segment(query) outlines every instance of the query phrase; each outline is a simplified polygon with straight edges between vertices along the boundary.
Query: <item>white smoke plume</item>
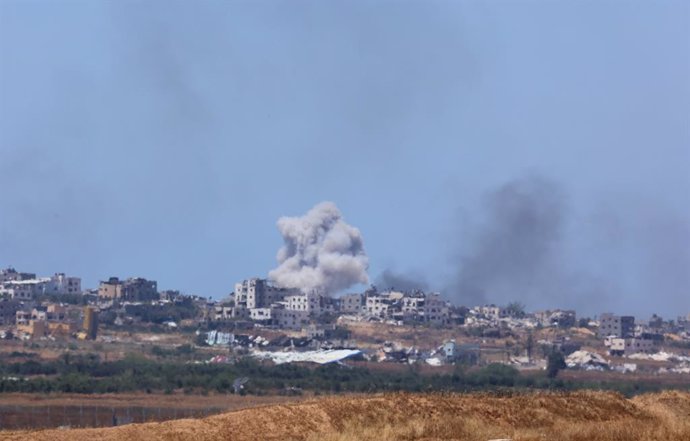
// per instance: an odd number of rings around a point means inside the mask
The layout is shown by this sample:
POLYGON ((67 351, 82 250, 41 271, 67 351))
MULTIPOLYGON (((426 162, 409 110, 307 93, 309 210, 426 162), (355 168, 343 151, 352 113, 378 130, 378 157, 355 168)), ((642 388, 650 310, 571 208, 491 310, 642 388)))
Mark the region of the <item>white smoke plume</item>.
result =
POLYGON ((333 202, 322 202, 314 207, 301 217, 282 217, 277 221, 277 226, 284 239, 284 246, 278 251, 277 258, 280 266, 269 272, 269 278, 278 286, 289 288, 297 288, 306 293, 315 291, 327 294, 332 294, 358 283, 368 283, 368 258, 364 250, 362 236, 358 229, 344 222, 341 212, 333 202))

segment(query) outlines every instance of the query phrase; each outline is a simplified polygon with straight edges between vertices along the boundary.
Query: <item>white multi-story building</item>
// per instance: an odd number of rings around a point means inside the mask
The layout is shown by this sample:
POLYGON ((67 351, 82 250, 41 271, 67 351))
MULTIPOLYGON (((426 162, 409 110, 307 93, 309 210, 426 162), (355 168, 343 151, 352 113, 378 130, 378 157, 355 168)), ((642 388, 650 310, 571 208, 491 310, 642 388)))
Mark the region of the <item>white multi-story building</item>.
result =
POLYGON ((0 288, 0 295, 14 299, 23 300, 31 300, 45 292, 49 279, 33 279, 29 280, 20 280, 4 282, 0 288))
MULTIPOLYGON (((55 294, 59 295, 66 294, 77 294, 81 293, 81 279, 77 277, 68 277, 63 273, 58 273, 53 276, 48 278, 40 278, 24 279, 20 277, 15 277, 0 284, 0 296, 8 297, 21 300, 31 300, 38 296, 48 294, 55 294)), ((9 276, 5 275, 6 279, 9 276)))
POLYGON ((278 307, 272 309, 272 323, 281 328, 299 330, 308 325, 309 321, 309 313, 306 311, 292 310, 278 307))
POLYGON ((269 307, 274 303, 282 300, 289 295, 298 293, 298 290, 275 287, 269 284, 267 280, 256 278, 251 278, 235 284, 234 298, 237 305, 246 307, 247 309, 269 307))
POLYGON ((49 287, 50 293, 59 294, 77 294, 81 293, 81 279, 78 277, 69 277, 62 273, 57 273, 50 278, 49 287))
POLYGON ((368 296, 366 297, 364 309, 367 314, 376 316, 380 317, 384 317, 388 316, 391 305, 391 300, 386 296, 379 296, 368 296))
POLYGON ((248 311, 250 312, 249 317, 252 320, 265 323, 266 324, 271 324, 272 318, 272 308, 252 308, 248 311))
POLYGON ((305 311, 309 316, 314 317, 327 313, 332 313, 336 312, 336 300, 328 296, 316 293, 312 293, 310 294, 298 294, 286 296, 283 302, 287 310, 298 311, 305 311))
POLYGON ((501 308, 495 305, 485 305, 481 306, 477 306, 470 309, 470 312, 475 315, 483 316, 488 319, 496 321, 500 319, 503 315, 501 308))
POLYGON ((286 307, 286 309, 298 311, 310 311, 315 303, 313 298, 310 304, 310 298, 304 294, 297 294, 295 295, 286 296, 284 300, 286 307))

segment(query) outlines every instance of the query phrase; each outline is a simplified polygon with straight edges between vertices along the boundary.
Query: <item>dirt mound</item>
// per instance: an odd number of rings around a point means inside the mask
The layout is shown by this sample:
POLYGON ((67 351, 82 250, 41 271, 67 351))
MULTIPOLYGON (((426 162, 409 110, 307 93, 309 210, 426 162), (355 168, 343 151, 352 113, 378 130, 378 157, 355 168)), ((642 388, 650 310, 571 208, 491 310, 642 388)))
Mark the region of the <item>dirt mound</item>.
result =
POLYGON ((579 392, 566 394, 529 394, 512 396, 441 394, 401 394, 325 398, 301 403, 260 407, 242 410, 198 420, 179 420, 160 423, 137 424, 105 429, 54 430, 27 432, 0 432, 0 440, 44 440, 48 441, 77 440, 192 440, 196 441, 217 440, 314 440, 324 441, 424 439, 429 440, 487 440, 493 438, 511 438, 515 440, 542 440, 547 439, 570 440, 690 440, 690 394, 674 392, 646 395, 629 400, 617 394, 596 392, 579 392))
POLYGON ((666 391, 666 392, 655 394, 648 394, 637 397, 632 400, 637 406, 644 408, 647 412, 652 414, 666 425, 673 425, 677 421, 683 421, 690 424, 690 394, 674 391, 666 391))

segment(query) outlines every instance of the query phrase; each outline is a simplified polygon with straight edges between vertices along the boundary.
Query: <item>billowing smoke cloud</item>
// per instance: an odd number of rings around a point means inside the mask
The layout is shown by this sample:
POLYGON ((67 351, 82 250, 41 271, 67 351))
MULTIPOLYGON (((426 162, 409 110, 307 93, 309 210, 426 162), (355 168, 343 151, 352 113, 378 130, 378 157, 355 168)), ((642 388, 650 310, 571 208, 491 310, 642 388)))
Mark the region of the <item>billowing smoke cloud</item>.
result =
POLYGON ((283 217, 278 220, 277 226, 284 239, 284 245, 277 254, 279 267, 269 272, 269 277, 276 285, 291 288, 298 288, 303 292, 317 291, 328 294, 332 294, 358 283, 368 283, 368 258, 364 250, 362 236, 358 229, 344 222, 341 213, 333 202, 322 202, 314 207, 301 217, 283 217))
POLYGON ((420 274, 414 272, 402 273, 389 269, 385 269, 376 279, 375 284, 379 290, 393 289, 405 292, 409 292, 419 290, 425 291, 429 289, 426 279, 420 274))
POLYGON ((525 300, 544 297, 554 293, 550 291, 561 283, 557 258, 563 229, 563 195, 559 186, 554 182, 540 176, 530 176, 509 182, 488 195, 485 201, 486 219, 469 247, 469 251, 462 255, 458 263, 458 271, 449 288, 451 294, 466 304, 476 304, 488 301, 502 303, 516 299, 525 300))

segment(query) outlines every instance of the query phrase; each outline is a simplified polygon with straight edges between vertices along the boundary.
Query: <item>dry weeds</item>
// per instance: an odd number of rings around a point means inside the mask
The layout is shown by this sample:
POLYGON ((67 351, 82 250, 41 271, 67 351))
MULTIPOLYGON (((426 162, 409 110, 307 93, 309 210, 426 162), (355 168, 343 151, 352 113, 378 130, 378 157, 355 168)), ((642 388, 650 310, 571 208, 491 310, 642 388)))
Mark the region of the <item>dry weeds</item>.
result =
POLYGON ((537 394, 500 397, 488 395, 429 395, 401 394, 327 398, 294 404, 268 406, 242 410, 198 420, 180 420, 161 423, 138 424, 107 429, 56 430, 29 432, 0 433, 0 440, 90 440, 230 440, 236 441, 251 440, 351 441, 434 440, 484 441, 496 438, 510 438, 516 441, 557 440, 572 441, 633 441, 652 440, 677 441, 690 439, 690 394, 675 392, 645 395, 628 400, 618 394, 598 392, 579 392, 567 394, 537 394))

